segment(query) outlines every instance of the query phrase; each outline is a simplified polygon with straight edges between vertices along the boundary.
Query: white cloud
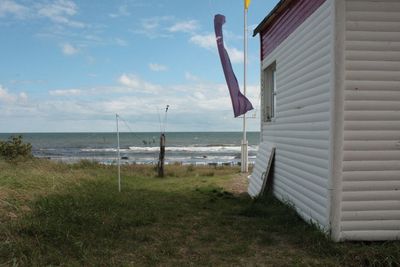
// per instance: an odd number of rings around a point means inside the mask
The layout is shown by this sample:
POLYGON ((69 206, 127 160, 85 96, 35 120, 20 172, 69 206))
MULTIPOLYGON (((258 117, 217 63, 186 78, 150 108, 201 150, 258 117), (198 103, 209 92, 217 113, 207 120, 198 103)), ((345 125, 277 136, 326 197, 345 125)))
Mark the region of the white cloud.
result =
MULTIPOLYGON (((215 36, 214 34, 206 34, 202 35, 200 34, 196 34, 189 39, 189 43, 190 42, 202 48, 212 51, 216 52, 217 50, 217 45, 216 41, 215 36)), ((233 47, 231 47, 225 44, 225 47, 229 55, 230 59, 232 63, 242 63, 244 54, 243 51, 233 47)))
POLYGON ((130 14, 129 10, 128 12, 128 7, 125 3, 125 5, 122 5, 118 6, 117 10, 118 11, 114 13, 110 13, 109 16, 112 18, 116 18, 125 16, 129 16, 130 14))
POLYGON ((11 84, 15 85, 17 84, 26 86, 29 85, 38 84, 42 84, 42 85, 47 83, 47 81, 45 80, 35 79, 37 80, 31 79, 33 80, 10 80, 11 84))
POLYGON ((21 102, 26 103, 28 100, 28 95, 24 92, 20 92, 18 96, 21 102))
POLYGON ((49 93, 50 95, 55 96, 75 96, 80 95, 82 94, 82 90, 78 89, 67 89, 63 90, 50 90, 49 93))
POLYGON ((149 63, 148 65, 151 70, 157 72, 167 71, 168 69, 168 67, 167 66, 156 63, 149 63))
POLYGON ((66 43, 61 46, 63 54, 68 55, 73 55, 79 52, 79 49, 78 48, 74 46, 69 43, 66 43))
POLYGON ((28 15, 29 9, 24 6, 15 2, 16 1, 8 0, 1 0, 0 3, 0 17, 3 17, 9 14, 10 15, 12 15, 18 18, 23 18, 28 15))
POLYGON ((41 4, 37 5, 38 9, 37 10, 37 14, 41 17, 47 18, 55 23, 64 25, 77 28, 81 28, 86 27, 84 23, 77 21, 71 19, 72 16, 76 15, 78 11, 78 7, 73 1, 67 0, 57 0, 47 4, 41 4))
POLYGON ((85 60, 87 63, 92 65, 96 63, 96 58, 92 56, 88 55, 90 56, 86 56, 85 60))
POLYGON ((129 43, 125 40, 120 38, 115 38, 114 40, 117 45, 120 46, 127 46, 128 44, 129 43))
POLYGON ((199 78, 191 73, 187 71, 186 73, 185 71, 185 79, 189 81, 199 81, 199 78))
POLYGON ((148 18, 150 19, 146 19, 142 20, 142 25, 145 30, 152 30, 158 28, 160 23, 161 18, 148 18))
POLYGON ((7 104, 15 102, 16 98, 16 96, 9 93, 7 89, 2 87, 0 84, 0 101, 7 104))
POLYGON ((150 38, 163 38, 172 37, 174 33, 180 32, 189 33, 193 33, 200 28, 200 24, 197 20, 193 20, 179 21, 172 16, 157 16, 159 17, 154 17, 143 19, 141 21, 140 29, 132 31, 139 34, 143 34, 150 38))
POLYGON ((171 32, 184 32, 189 33, 193 32, 199 28, 199 24, 198 21, 194 20, 190 20, 186 21, 182 21, 176 23, 167 29, 171 32))
POLYGON ((238 40, 243 41, 243 35, 241 34, 237 34, 228 30, 225 30, 224 28, 224 39, 229 40, 238 40))
POLYGON ((15 94, 11 93, 4 87, 0 84, 0 102, 1 102, 7 105, 18 104, 23 104, 27 102, 28 98, 27 94, 24 92, 20 92, 19 94, 15 94))
POLYGON ((140 81, 138 77, 133 75, 123 74, 119 77, 118 82, 121 84, 128 87, 133 88, 138 88, 140 85, 140 81))
POLYGON ((166 23, 170 23, 173 19, 173 17, 171 16, 161 16, 157 17, 154 17, 150 18, 142 19, 140 23, 140 29, 134 30, 133 32, 138 34, 142 34, 152 39, 157 38, 164 38, 171 37, 170 33, 165 31, 165 28, 162 26, 166 24, 166 23))
POLYGON ((127 74, 123 73, 118 79, 118 82, 122 85, 127 87, 137 92, 148 93, 157 93, 161 90, 161 86, 153 84, 153 83, 145 81, 139 78, 137 75, 133 74, 127 74))
POLYGON ((194 95, 197 99, 204 100, 206 99, 206 97, 203 93, 199 92, 195 92, 194 95))
POLYGON ((159 16, 157 17, 147 18, 142 20, 142 24, 143 28, 149 30, 156 29, 168 22, 169 22, 174 19, 172 16, 159 16))
POLYGON ((229 55, 230 59, 232 63, 242 63, 244 60, 244 55, 243 51, 239 50, 235 48, 226 47, 226 49, 229 55))
POLYGON ((213 34, 205 34, 207 35, 196 34, 189 39, 189 43, 190 42, 198 46, 209 50, 213 50, 216 49, 217 45, 215 35, 213 34))
MULTIPOLYGON (((31 20, 43 18, 48 19, 57 25, 62 25, 77 28, 84 28, 86 25, 82 22, 72 19, 78 12, 78 6, 71 0, 40 1, 30 1, 34 3, 29 6, 20 4, 13 0, 0 0, 0 18, 9 15, 11 15, 19 19, 29 19, 31 20)), ((25 2, 30 2, 28 1, 22 1, 25 2)))
MULTIPOLYGON (((123 73, 118 78, 118 83, 111 86, 99 86, 91 88, 80 88, 53 90, 49 92, 50 98, 30 98, 23 92, 13 92, 0 85, 0 120, 9 121, 9 124, 0 123, 0 131, 110 131, 114 126, 113 122, 114 114, 118 113, 135 123, 134 129, 138 131, 159 131, 158 116, 158 110, 168 104, 170 105, 170 110, 168 122, 168 131, 194 131, 209 130, 224 131, 237 130, 241 128, 241 121, 233 118, 233 114, 228 90, 225 83, 217 83, 188 79, 194 82, 172 85, 158 85, 149 80, 144 80, 135 74, 123 73)), ((247 94, 254 106, 258 107, 259 86, 249 85, 247 89, 247 94)), ((258 120, 249 120, 249 129, 255 130, 259 129, 258 120)), ((190 78, 195 75, 188 72, 186 77, 190 78)))

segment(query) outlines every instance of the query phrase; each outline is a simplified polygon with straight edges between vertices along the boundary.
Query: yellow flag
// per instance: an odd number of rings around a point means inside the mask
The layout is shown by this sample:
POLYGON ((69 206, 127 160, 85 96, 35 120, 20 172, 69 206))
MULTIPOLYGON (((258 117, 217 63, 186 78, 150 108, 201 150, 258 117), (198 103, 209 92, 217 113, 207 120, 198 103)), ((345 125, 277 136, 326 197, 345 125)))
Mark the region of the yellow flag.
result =
POLYGON ((247 10, 250 4, 251 0, 244 0, 245 5, 245 9, 247 10))

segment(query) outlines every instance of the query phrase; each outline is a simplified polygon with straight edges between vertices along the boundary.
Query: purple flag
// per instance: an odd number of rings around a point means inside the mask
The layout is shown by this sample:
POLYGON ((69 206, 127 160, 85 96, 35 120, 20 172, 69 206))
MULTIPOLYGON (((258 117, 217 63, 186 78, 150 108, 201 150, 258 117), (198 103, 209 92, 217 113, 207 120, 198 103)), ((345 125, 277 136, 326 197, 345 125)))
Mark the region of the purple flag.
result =
POLYGON ((237 117, 244 114, 248 111, 253 109, 253 107, 249 100, 241 93, 239 87, 237 79, 233 71, 229 56, 224 46, 223 37, 222 27, 225 22, 225 15, 217 14, 214 19, 214 26, 217 44, 219 54, 224 74, 230 94, 231 99, 234 112, 234 116, 237 117))

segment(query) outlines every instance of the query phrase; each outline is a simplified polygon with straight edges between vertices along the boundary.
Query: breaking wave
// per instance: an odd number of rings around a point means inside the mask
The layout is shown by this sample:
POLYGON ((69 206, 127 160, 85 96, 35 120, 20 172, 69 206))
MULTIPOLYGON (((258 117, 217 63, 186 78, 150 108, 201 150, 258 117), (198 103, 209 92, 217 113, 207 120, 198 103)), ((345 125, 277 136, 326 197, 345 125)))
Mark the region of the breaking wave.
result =
MULTIPOLYGON (((176 146, 172 147, 166 146, 166 151, 174 152, 178 152, 207 153, 205 152, 212 153, 240 153, 242 147, 238 146, 226 146, 223 145, 219 146, 176 146)), ((159 146, 150 147, 130 146, 129 149, 124 148, 119 150, 126 153, 133 152, 139 153, 142 152, 159 152, 159 146)), ((87 152, 115 152, 118 150, 115 148, 85 148, 80 151, 87 152)), ((249 152, 257 151, 258 147, 256 146, 249 146, 249 152)))

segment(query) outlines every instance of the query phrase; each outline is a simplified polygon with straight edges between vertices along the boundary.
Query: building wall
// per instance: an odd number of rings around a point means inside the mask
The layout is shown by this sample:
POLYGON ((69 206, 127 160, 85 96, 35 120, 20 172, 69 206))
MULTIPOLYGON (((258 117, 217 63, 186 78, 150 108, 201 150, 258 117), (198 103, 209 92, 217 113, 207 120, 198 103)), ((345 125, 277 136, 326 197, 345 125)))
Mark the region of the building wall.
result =
POLYGON ((284 40, 312 14, 326 1, 324 0, 297 0, 290 3, 274 22, 270 24, 270 26, 263 30, 261 36, 261 58, 263 59, 277 47, 284 40))
POLYGON ((342 175, 340 199, 340 212, 339 240, 377 240, 400 239, 400 0, 345 0, 343 5, 345 10, 344 63, 343 114, 342 175))
MULTIPOLYGON (((303 218, 316 222, 325 229, 329 229, 330 200, 329 183, 331 164, 330 141, 331 117, 331 93, 333 74, 333 28, 332 24, 333 12, 332 5, 333 1, 327 0, 299 26, 281 43, 264 58, 262 64, 263 70, 276 61, 276 74, 277 100, 276 118, 271 122, 262 122, 262 140, 273 142, 276 146, 276 153, 273 172, 274 194, 280 199, 292 203, 303 218)), ((261 36, 262 40, 269 40, 265 37, 262 31, 261 36)))

